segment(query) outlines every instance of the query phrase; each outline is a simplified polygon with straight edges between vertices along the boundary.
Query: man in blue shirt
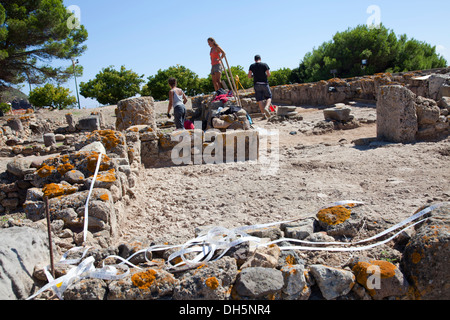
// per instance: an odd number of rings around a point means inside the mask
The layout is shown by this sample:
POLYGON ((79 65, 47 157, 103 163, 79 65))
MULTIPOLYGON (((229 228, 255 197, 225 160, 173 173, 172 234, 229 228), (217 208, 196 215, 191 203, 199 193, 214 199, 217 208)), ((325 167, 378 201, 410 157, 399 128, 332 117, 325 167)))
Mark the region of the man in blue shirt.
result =
POLYGON ((271 75, 270 71, 270 67, 266 64, 261 62, 261 58, 258 54, 255 58, 255 63, 250 66, 248 76, 251 80, 252 77, 254 81, 255 94, 256 100, 259 104, 260 109, 264 120, 270 117, 269 107, 271 106, 272 100, 272 93, 269 84, 268 79, 271 75))

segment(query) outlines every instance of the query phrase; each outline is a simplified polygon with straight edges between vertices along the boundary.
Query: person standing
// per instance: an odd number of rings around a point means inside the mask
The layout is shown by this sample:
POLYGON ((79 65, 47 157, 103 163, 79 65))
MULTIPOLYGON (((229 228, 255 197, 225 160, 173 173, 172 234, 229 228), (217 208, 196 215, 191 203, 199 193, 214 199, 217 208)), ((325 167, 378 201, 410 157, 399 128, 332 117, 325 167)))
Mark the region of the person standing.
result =
POLYGON ((188 100, 184 92, 179 88, 177 88, 177 80, 174 78, 169 78, 168 82, 171 88, 169 95, 169 102, 168 111, 167 115, 169 119, 172 117, 170 113, 173 107, 174 111, 174 116, 176 128, 178 130, 183 130, 186 118, 186 108, 185 106, 188 100))
POLYGON ((225 56, 226 55, 224 51, 216 42, 213 38, 208 38, 208 43, 211 48, 211 52, 210 53, 212 68, 211 72, 213 84, 214 86, 214 90, 217 91, 222 88, 221 78, 223 71, 222 60, 225 56))
POLYGON ((270 68, 266 63, 261 63, 261 56, 257 55, 255 57, 255 63, 250 66, 249 71, 248 77, 254 80, 255 96, 260 108, 264 120, 270 117, 270 113, 269 108, 272 102, 272 93, 269 84, 268 79, 271 75, 270 68))

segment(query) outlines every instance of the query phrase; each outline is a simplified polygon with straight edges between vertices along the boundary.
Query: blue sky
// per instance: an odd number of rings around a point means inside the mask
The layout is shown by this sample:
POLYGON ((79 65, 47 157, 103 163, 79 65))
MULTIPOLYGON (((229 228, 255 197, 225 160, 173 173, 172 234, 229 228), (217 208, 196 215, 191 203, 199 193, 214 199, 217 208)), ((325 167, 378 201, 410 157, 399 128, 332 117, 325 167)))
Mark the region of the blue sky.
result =
MULTIPOLYGON (((406 34, 410 37, 433 44, 450 64, 450 36, 448 20, 450 1, 444 0, 419 1, 415 0, 340 0, 305 1, 301 0, 230 0, 226 1, 184 0, 161 1, 143 0, 118 1, 114 0, 63 0, 66 6, 79 6, 82 22, 89 34, 86 53, 78 60, 84 67, 84 75, 78 82, 86 82, 93 78, 101 69, 112 65, 119 69, 122 65, 146 77, 156 74, 158 70, 179 64, 187 67, 202 77, 206 77, 210 71, 208 37, 214 37, 227 53, 230 65, 240 65, 247 69, 256 54, 260 54, 273 71, 285 67, 295 69, 306 53, 325 42, 331 40, 334 34, 367 22, 374 13, 367 13, 368 6, 375 5, 379 7, 381 22, 397 34, 406 34)), ((82 107, 97 107, 98 102, 80 96, 82 107)), ((75 85, 73 80, 66 84, 75 95, 75 85)))

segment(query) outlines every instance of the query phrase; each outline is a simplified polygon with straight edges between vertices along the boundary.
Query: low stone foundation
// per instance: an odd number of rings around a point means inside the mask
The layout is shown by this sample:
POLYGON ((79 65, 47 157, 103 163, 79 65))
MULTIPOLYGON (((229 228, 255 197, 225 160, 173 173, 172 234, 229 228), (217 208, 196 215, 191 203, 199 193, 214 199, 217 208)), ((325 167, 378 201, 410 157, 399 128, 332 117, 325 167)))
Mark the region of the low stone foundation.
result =
POLYGON ((232 130, 225 132, 221 132, 217 130, 211 130, 204 132, 201 130, 187 130, 163 134, 153 140, 149 140, 144 136, 141 141, 141 155, 142 163, 146 168, 171 166, 178 165, 189 165, 214 164, 241 161, 258 160, 259 150, 259 135, 257 131, 253 130, 232 130))

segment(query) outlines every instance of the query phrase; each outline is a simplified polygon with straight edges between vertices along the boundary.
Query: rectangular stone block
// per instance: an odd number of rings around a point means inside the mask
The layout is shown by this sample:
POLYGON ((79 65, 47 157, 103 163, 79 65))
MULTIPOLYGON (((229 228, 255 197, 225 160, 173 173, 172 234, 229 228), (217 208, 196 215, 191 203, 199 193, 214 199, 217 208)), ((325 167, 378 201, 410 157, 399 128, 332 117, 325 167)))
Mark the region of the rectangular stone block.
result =
POLYGON ((391 86, 382 86, 379 91, 377 102, 377 137, 380 139, 397 143, 410 143, 415 141, 418 130, 418 121, 416 111, 416 102, 415 104, 416 95, 408 89, 400 85, 393 85, 391 86))

